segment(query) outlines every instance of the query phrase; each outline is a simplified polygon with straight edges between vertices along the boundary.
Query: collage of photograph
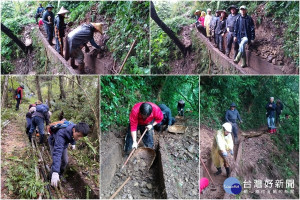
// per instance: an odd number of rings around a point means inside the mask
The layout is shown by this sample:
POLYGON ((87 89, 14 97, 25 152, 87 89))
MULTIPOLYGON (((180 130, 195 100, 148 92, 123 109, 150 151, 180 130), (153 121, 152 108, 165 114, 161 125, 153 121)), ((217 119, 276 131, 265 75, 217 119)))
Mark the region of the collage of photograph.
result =
POLYGON ((299 19, 299 1, 249 1, 127 0, 88 1, 50 0, 4 0, 0 2, 1 18, 1 151, 1 186, 0 199, 299 199, 299 19))

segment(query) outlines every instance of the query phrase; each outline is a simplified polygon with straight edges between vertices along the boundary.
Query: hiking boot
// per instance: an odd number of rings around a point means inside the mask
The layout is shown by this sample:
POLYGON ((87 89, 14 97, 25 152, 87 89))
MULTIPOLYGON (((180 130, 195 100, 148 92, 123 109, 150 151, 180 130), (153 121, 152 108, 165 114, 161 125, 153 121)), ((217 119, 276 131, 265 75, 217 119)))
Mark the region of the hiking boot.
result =
POLYGON ((216 169, 219 170, 214 174, 216 175, 220 175, 222 172, 221 167, 216 169))
POLYGON ((78 67, 79 66, 75 65, 75 60, 76 59, 72 58, 71 57, 70 64, 72 67, 72 68, 77 69, 78 67))
POLYGON ((78 65, 78 69, 82 75, 83 74, 85 73, 84 67, 86 65, 83 63, 78 65))
POLYGON ((236 137, 234 137, 234 144, 237 145, 238 143, 238 138, 236 137))
POLYGON ((235 63, 239 63, 240 59, 241 59, 242 53, 240 51, 235 58, 234 61, 235 63))
POLYGON ((229 59, 230 57, 229 56, 229 52, 226 52, 226 55, 229 59))
POLYGON ((228 167, 224 168, 226 169, 226 173, 227 179, 230 175, 232 173, 230 172, 230 168, 228 167))
POLYGON ((241 66, 242 68, 247 67, 246 60, 246 55, 243 55, 242 58, 242 65, 241 66))

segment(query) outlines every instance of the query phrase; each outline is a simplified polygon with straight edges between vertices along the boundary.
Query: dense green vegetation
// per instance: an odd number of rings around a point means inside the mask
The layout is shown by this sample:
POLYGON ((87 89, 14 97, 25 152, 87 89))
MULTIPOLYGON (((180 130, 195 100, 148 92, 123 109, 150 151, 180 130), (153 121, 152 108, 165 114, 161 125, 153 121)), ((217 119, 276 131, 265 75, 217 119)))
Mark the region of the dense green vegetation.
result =
MULTIPOLYGON (((18 130, 25 134, 25 117, 29 104, 33 103, 39 99, 43 100, 43 102, 48 102, 52 114, 50 118, 51 122, 59 121, 59 117, 63 111, 65 119, 74 123, 85 122, 89 124, 91 131, 88 136, 76 142, 77 149, 69 152, 75 160, 77 171, 87 171, 89 175, 87 178, 91 180, 96 186, 99 182, 99 176, 98 172, 99 158, 99 99, 100 89, 99 77, 93 76, 82 77, 70 76, 55 77, 47 76, 39 76, 39 82, 41 94, 41 98, 38 95, 38 89, 36 76, 28 76, 24 77, 18 76, 10 76, 7 81, 7 87, 4 87, 5 77, 1 76, 2 93, 1 98, 6 102, 2 102, 1 115, 2 122, 9 120, 16 120, 22 130, 18 130), (15 111, 15 98, 14 91, 21 83, 25 86, 23 99, 19 111, 15 111), (5 90, 6 92, 6 97, 3 96, 5 90)), ((35 195, 42 192, 44 185, 40 180, 36 180, 35 170, 32 166, 36 165, 38 161, 32 153, 32 149, 24 149, 24 154, 20 155, 16 155, 12 159, 19 164, 8 169, 8 181, 6 186, 20 198, 36 198, 35 195), (25 160, 24 165, 20 165, 20 160, 25 160)), ((3 128, 3 122, 0 127, 3 128)))
POLYGON ((282 120, 283 122, 279 128, 280 135, 277 139, 281 140, 288 136, 292 143, 286 148, 297 149, 299 148, 299 115, 298 111, 299 107, 299 78, 296 76, 277 76, 269 77, 255 76, 251 77, 229 76, 224 77, 200 77, 201 87, 200 105, 201 115, 201 123, 211 127, 214 129, 218 129, 225 120, 225 113, 232 102, 235 102, 244 122, 240 125, 241 129, 246 130, 258 128, 267 124, 265 106, 272 95, 275 99, 280 99, 285 107, 281 115, 282 120), (288 120, 283 119, 286 114, 290 115, 290 119, 288 120))
POLYGON ((149 2, 137 1, 116 1, 112 2, 106 1, 98 4, 99 11, 101 15, 105 15, 108 20, 109 26, 107 34, 111 37, 108 42, 109 49, 113 54, 114 58, 119 62, 123 61, 129 51, 130 47, 134 40, 138 40, 134 50, 131 54, 126 63, 124 67, 124 73, 129 74, 141 74, 150 73, 148 65, 149 65, 149 2))
MULTIPOLYGON (((292 58, 296 65, 296 67, 299 63, 299 58, 298 54, 299 50, 299 19, 298 21, 299 13, 299 2, 295 1, 270 1, 266 2, 258 1, 191 1, 167 2, 155 1, 155 7, 158 15, 177 35, 180 39, 180 32, 183 26, 191 24, 195 22, 194 12, 197 10, 203 10, 206 12, 206 8, 211 8, 213 12, 217 10, 227 9, 230 5, 234 4, 238 6, 246 5, 248 9, 248 13, 255 13, 256 9, 262 4, 264 4, 266 17, 273 18, 274 23, 278 26, 283 23, 286 27, 283 37, 285 42, 283 45, 285 56, 292 58)), ((151 27, 151 67, 155 72, 162 73, 168 72, 171 60, 183 58, 179 50, 169 37, 161 30, 152 19, 150 23, 151 27)), ((195 60, 201 60, 201 58, 206 58, 206 52, 202 45, 197 44, 195 38, 192 35, 193 51, 197 53, 198 58, 195 60)), ((198 68, 203 68, 206 63, 197 63, 198 68)), ((259 25, 261 19, 257 18, 259 25)), ((204 69, 199 69, 200 73, 204 69)))
POLYGON ((184 99, 186 103, 186 117, 190 118, 189 123, 198 124, 199 114, 199 78, 196 76, 169 76, 165 77, 139 76, 140 77, 132 76, 121 77, 115 76, 106 76, 101 78, 101 128, 103 135, 108 129, 112 128, 117 129, 127 127, 129 120, 129 115, 133 105, 139 102, 146 101, 154 102, 158 105, 162 103, 166 104, 171 110, 173 116, 177 115, 177 103, 179 99, 184 99))

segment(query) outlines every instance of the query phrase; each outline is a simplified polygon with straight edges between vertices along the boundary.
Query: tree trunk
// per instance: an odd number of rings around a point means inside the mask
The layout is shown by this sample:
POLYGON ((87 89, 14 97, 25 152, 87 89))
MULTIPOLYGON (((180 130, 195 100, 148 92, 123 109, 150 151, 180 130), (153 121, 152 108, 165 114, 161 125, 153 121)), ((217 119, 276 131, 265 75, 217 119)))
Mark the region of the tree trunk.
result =
POLYGON ((7 107, 8 93, 8 82, 9 76, 5 76, 5 79, 3 85, 2 95, 1 106, 2 108, 6 108, 7 107))
POLYGON ((27 53, 28 51, 28 50, 25 44, 15 36, 13 32, 3 24, 1 22, 1 30, 10 38, 21 48, 23 52, 27 53))
POLYGON ((64 81, 62 76, 59 76, 59 80, 60 90, 60 99, 65 99, 66 97, 66 95, 64 89, 64 81))
POLYGON ((172 30, 161 20, 157 14, 156 10, 155 9, 154 3, 151 0, 151 17, 164 32, 171 38, 183 54, 185 57, 187 53, 187 48, 185 46, 178 38, 172 30))
POLYGON ((47 93, 48 99, 47 97, 48 101, 48 105, 50 109, 51 108, 50 99, 51 101, 52 89, 52 76, 49 76, 48 85, 48 95, 47 93))
POLYGON ((41 91, 39 79, 39 76, 35 76, 37 77, 35 78, 37 91, 38 99, 39 100, 42 102, 43 102, 42 95, 41 96, 41 91))

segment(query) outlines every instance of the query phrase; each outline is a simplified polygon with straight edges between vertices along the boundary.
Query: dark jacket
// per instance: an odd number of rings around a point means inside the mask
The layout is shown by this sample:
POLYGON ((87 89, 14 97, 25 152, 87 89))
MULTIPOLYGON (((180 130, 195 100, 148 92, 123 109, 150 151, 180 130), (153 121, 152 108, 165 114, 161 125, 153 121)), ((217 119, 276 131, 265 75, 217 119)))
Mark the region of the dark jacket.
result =
POLYGON ((219 18, 220 17, 213 16, 211 21, 210 24, 210 29, 214 31, 215 31, 217 21, 219 18))
POLYGON ((168 108, 165 104, 162 104, 158 105, 162 112, 164 116, 163 121, 167 123, 168 125, 172 125, 172 116, 170 108, 168 108))
POLYGON ((96 29, 90 24, 85 24, 81 26, 80 26, 68 34, 68 40, 69 54, 70 54, 73 52, 71 51, 81 47, 83 45, 84 45, 89 42, 96 48, 99 49, 100 47, 95 43, 94 38, 94 33, 96 29))
POLYGON ((37 12, 35 13, 39 14, 43 14, 44 10, 44 8, 43 7, 38 7, 37 10, 37 12))
POLYGON ((272 102, 268 102, 265 107, 267 111, 267 117, 274 118, 275 116, 276 105, 275 102, 271 103, 272 102), (272 105, 272 107, 269 107, 269 105, 272 105))
POLYGON ((250 16, 246 15, 247 16, 243 17, 240 15, 239 15, 236 20, 234 31, 234 37, 237 37, 238 43, 240 43, 242 38, 246 36, 248 38, 248 42, 255 39, 255 29, 253 20, 250 16), (245 34, 247 34, 243 36, 243 29, 242 24, 244 23, 245 25, 245 34))
POLYGON ((75 124, 72 124, 67 127, 62 129, 60 129, 55 133, 50 135, 49 140, 48 138, 49 145, 53 146, 54 148, 53 147, 52 161, 53 159, 52 167, 52 171, 55 172, 60 173, 61 160, 64 149, 65 149, 68 147, 69 143, 74 144, 75 144, 75 140, 73 138, 73 133, 72 129, 74 128, 75 124))
POLYGON ((225 117, 226 122, 236 123, 237 120, 242 121, 239 113, 237 109, 231 110, 232 109, 228 109, 226 112, 225 117))
POLYGON ((54 16, 53 12, 49 12, 47 9, 43 14, 42 20, 45 26, 46 25, 52 27, 54 26, 54 16), (50 22, 52 22, 52 24, 47 24, 49 23, 48 16, 50 16, 51 17, 50 22))
POLYGON ((224 18, 222 22, 220 19, 219 17, 216 23, 215 34, 222 35, 220 34, 226 33, 226 18, 225 20, 224 18))
POLYGON ((282 111, 284 107, 282 103, 280 101, 278 105, 276 102, 276 112, 277 114, 281 114, 282 111))
POLYGON ((36 111, 32 114, 32 118, 35 117, 39 117, 45 120, 47 126, 48 124, 49 126, 50 120, 49 112, 42 113, 37 111, 36 111))
POLYGON ((54 25, 56 29, 57 30, 59 31, 59 36, 57 34, 58 34, 57 32, 56 35, 55 34, 56 38, 58 36, 58 37, 62 38, 65 37, 65 33, 66 25, 64 21, 64 17, 60 15, 58 15, 55 17, 54 24, 54 25))
POLYGON ((226 22, 226 28, 227 28, 231 29, 228 31, 233 32, 234 30, 235 25, 236 21, 237 17, 238 19, 239 14, 234 15, 234 16, 231 14, 227 17, 226 22))
POLYGON ((26 115, 26 120, 27 124, 26 128, 30 128, 32 119, 32 113, 31 112, 27 112, 26 115))

